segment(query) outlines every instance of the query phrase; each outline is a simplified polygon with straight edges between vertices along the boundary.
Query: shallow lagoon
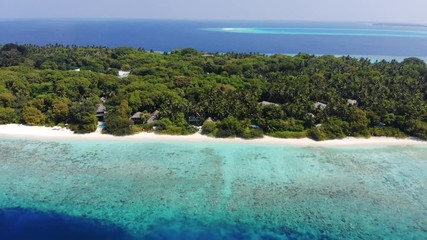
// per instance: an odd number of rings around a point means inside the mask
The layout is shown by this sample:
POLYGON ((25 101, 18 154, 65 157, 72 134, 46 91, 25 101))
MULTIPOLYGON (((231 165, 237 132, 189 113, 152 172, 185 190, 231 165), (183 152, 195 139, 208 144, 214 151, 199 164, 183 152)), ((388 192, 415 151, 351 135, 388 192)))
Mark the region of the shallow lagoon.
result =
POLYGON ((427 38, 427 31, 407 30, 385 29, 369 29, 347 28, 314 28, 310 27, 300 28, 302 27, 294 28, 253 28, 247 28, 209 28, 203 29, 209 31, 215 31, 233 33, 258 34, 298 35, 304 35, 327 36, 360 36, 383 37, 425 38, 427 38))
MULTIPOLYGON (((282 239, 427 239, 427 146, 333 148, 277 146, 246 143, 203 143, 108 141, 45 141, 10 139, 0 139, 0 209, 20 208, 90 220, 100 225, 114 225, 137 239, 224 239, 257 239, 261 238, 282 239)), ((6 232, 0 224, 0 234, 6 232)))

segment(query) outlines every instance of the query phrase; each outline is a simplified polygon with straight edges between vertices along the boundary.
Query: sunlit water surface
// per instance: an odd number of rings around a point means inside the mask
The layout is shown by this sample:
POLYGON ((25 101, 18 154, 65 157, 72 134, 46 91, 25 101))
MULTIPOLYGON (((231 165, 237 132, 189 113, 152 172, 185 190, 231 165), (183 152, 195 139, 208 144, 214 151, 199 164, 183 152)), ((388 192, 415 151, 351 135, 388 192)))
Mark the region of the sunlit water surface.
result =
POLYGON ((355 239, 427 239, 427 146, 329 148, 311 147, 297 147, 273 145, 211 143, 80 141, 45 141, 10 139, 0 139, 0 231, 0 239, 12 239, 33 234, 29 239, 55 239, 76 236, 82 239, 355 239))

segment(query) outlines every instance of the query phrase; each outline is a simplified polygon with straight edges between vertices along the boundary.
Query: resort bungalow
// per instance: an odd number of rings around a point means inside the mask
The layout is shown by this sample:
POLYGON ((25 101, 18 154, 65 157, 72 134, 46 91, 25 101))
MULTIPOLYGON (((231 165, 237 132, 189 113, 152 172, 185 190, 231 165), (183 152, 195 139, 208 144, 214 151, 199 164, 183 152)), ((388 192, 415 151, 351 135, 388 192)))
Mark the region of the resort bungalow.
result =
POLYGON ((204 122, 204 123, 209 122, 214 122, 212 118, 210 117, 208 117, 204 122))
POLYGON ((189 116, 188 118, 188 122, 192 125, 200 125, 200 121, 199 120, 196 116, 192 115, 194 116, 189 116))
POLYGON ((315 104, 314 102, 314 108, 317 109, 324 110, 327 106, 328 105, 320 102, 316 102, 315 104))
POLYGON ((159 115, 159 111, 157 109, 156 111, 152 113, 150 118, 147 120, 147 124, 149 124, 154 123, 157 119, 159 115))
POLYGON ((142 118, 141 120, 141 115, 142 113, 140 112, 135 113, 134 115, 132 115, 130 119, 136 124, 140 124, 143 123, 142 118))
POLYGON ((99 104, 96 112, 96 116, 98 120, 98 121, 103 122, 105 118, 105 116, 107 112, 106 113, 106 108, 103 104, 99 104))

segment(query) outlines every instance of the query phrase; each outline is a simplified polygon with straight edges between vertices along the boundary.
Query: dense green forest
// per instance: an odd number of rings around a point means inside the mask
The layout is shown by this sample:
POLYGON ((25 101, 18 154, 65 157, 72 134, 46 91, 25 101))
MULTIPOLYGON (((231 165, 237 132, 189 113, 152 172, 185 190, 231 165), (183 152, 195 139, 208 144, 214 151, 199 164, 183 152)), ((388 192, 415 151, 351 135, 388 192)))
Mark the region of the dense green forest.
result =
POLYGON ((389 62, 383 61, 373 63, 368 59, 300 54, 295 56, 234 53, 210 54, 190 49, 182 49, 166 53, 160 53, 127 47, 111 48, 92 46, 88 47, 53 45, 42 46, 7 44, 0 48, 0 124, 19 123, 30 125, 62 125, 80 133, 93 132, 97 126, 97 108, 102 102, 106 108, 104 132, 116 135, 125 135, 143 131, 152 131, 169 134, 191 134, 198 130, 195 126, 203 125, 201 133, 219 137, 236 136, 246 138, 260 137, 264 134, 276 137, 289 138, 309 137, 318 140, 341 138, 348 136, 364 137, 373 136, 393 136, 397 137, 412 136, 427 139, 427 66, 421 59, 409 58, 401 62, 393 61, 389 62), (118 77, 119 70, 132 71, 128 77, 118 77), (158 110, 157 121, 146 121, 158 110), (138 120, 129 118, 139 111, 138 120), (205 121, 209 117, 213 121, 205 121))

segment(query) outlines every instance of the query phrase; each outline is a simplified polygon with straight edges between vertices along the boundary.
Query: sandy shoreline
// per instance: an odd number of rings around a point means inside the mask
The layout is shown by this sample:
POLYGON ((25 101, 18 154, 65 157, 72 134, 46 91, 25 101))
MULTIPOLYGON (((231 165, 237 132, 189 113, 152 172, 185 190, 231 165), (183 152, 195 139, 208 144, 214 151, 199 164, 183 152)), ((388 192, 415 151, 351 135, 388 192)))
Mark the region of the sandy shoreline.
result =
POLYGON ((153 133, 148 133, 144 132, 129 136, 119 137, 103 134, 98 130, 96 132, 88 134, 76 134, 67 129, 56 129, 51 127, 29 126, 14 124, 9 124, 5 125, 0 125, 0 137, 6 137, 24 139, 49 140, 70 140, 93 141, 168 141, 191 142, 245 143, 266 144, 303 146, 312 147, 358 146, 404 146, 408 145, 415 146, 427 146, 427 141, 424 141, 410 138, 402 139, 387 137, 372 137, 368 139, 348 137, 344 139, 330 140, 318 142, 307 138, 301 139, 282 139, 265 136, 264 138, 258 139, 246 140, 238 138, 231 138, 223 139, 208 137, 197 133, 192 135, 184 136, 161 135, 153 133))

